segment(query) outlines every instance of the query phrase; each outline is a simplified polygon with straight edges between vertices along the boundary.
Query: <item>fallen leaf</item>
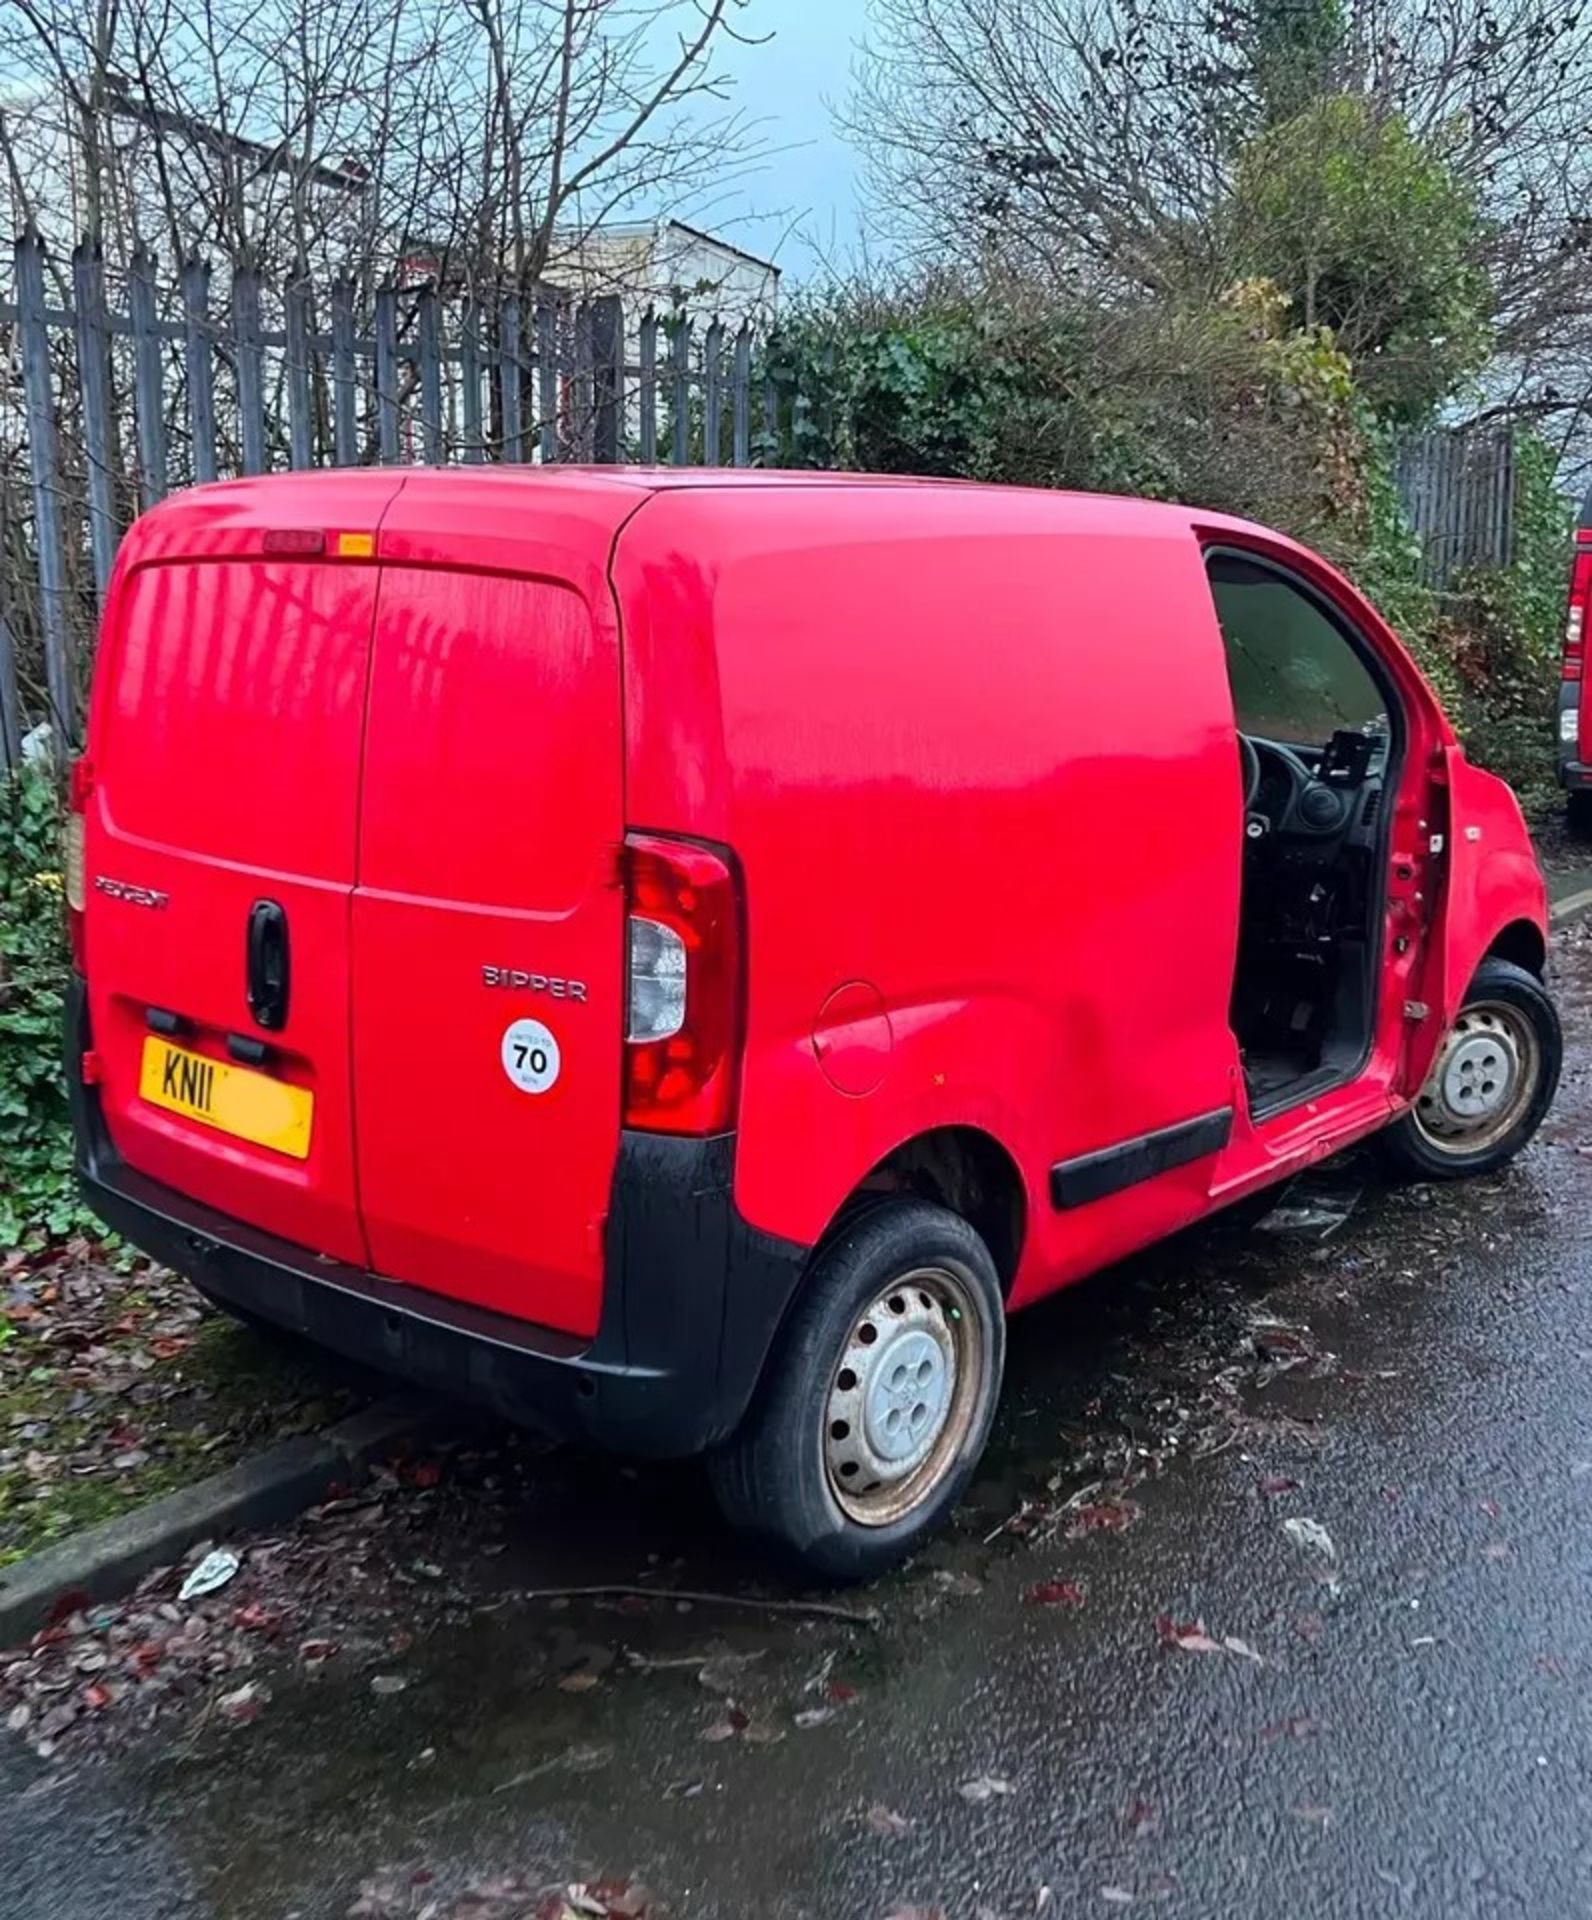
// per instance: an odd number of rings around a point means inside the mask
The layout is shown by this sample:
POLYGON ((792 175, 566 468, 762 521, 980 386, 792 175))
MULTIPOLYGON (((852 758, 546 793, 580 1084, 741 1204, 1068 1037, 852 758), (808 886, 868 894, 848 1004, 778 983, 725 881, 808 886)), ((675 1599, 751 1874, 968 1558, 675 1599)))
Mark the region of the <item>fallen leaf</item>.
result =
POLYGON ((1280 1495, 1300 1490, 1301 1484, 1297 1479, 1286 1475, 1274 1474, 1265 1476, 1259 1484, 1260 1491, 1267 1495, 1280 1495))
POLYGON ((719 1717, 705 1728, 700 1737, 708 1742, 722 1742, 746 1730, 750 1723, 749 1716, 733 1702, 726 1702, 724 1710, 719 1717))
POLYGON ((262 1682, 250 1682, 220 1697, 217 1702, 217 1711, 232 1724, 247 1724, 258 1719, 271 1696, 268 1688, 262 1682))
POLYGON ((1074 1581, 1062 1579, 1051 1579, 1037 1584, 1026 1590, 1023 1596, 1025 1604, 1048 1607, 1063 1606, 1080 1607, 1086 1602, 1083 1588, 1074 1581))
POLYGON ((837 1718, 837 1710, 831 1706, 821 1706, 798 1711, 793 1717, 793 1724, 800 1729, 808 1729, 823 1725, 837 1718))
POLYGON ((888 1838, 898 1837, 909 1831, 914 1824, 912 1820, 891 1808, 881 1804, 876 1804, 868 1809, 864 1817, 866 1825, 875 1833, 888 1838))
POLYGON ((1129 1889, 1114 1885, 1108 1885, 1100 1889, 1101 1898, 1109 1904, 1118 1905, 1125 1905, 1133 1903, 1136 1897, 1129 1889))
POLYGON ((973 1576, 964 1572, 939 1569, 934 1572, 935 1584, 944 1592, 960 1597, 971 1597, 979 1595, 984 1591, 983 1583, 973 1576))
POLYGON ((564 1675, 557 1683, 559 1690, 569 1693, 578 1693, 591 1690, 599 1684, 599 1675, 588 1670, 581 1670, 564 1675))
POLYGON ((377 1696, 390 1696, 404 1691, 409 1683, 405 1676, 396 1674, 380 1674, 373 1677, 370 1683, 370 1691, 377 1696))
POLYGON ((1101 1531, 1121 1532, 1140 1518, 1143 1511, 1137 1503, 1126 1499, 1109 1499, 1080 1505, 1072 1509, 1067 1532, 1073 1536, 1101 1531))
POLYGON ((1228 1652, 1261 1665, 1265 1664, 1262 1656, 1254 1647, 1239 1637, 1230 1635, 1224 1637, 1222 1644, 1228 1652))
POLYGON ((1168 1615, 1159 1615, 1155 1621, 1155 1629, 1162 1646, 1188 1652, 1215 1653, 1223 1650, 1221 1644, 1210 1636, 1201 1620, 1179 1624, 1168 1615))
POLYGON ((1324 1723, 1316 1717, 1306 1714, 1299 1714, 1269 1724, 1261 1729, 1260 1736, 1265 1741, 1285 1736, 1296 1738, 1308 1737, 1321 1733, 1324 1723))
POLYGON ((1295 1516, 1282 1521, 1283 1530, 1296 1546, 1329 1562, 1335 1562, 1338 1556, 1335 1542, 1326 1527, 1312 1518, 1295 1516))
POLYGON ((995 1798, 1011 1795, 1015 1790, 1010 1782, 1003 1778, 986 1774, 974 1778, 961 1784, 957 1790, 964 1799, 973 1804, 984 1804, 995 1798))
POLYGON ((1332 1810, 1329 1806, 1305 1803, 1295 1806, 1290 1810, 1294 1817, 1318 1825, 1326 1825, 1331 1821, 1332 1810))
POLYGON ((1157 1823, 1157 1816, 1153 1804, 1141 1798, 1135 1798, 1129 1805, 1123 1815, 1123 1822, 1136 1837, 1152 1830, 1157 1823))
POLYGON ((939 1906, 929 1907, 914 1905, 892 1907, 882 1920, 946 1920, 945 1910, 939 1906))

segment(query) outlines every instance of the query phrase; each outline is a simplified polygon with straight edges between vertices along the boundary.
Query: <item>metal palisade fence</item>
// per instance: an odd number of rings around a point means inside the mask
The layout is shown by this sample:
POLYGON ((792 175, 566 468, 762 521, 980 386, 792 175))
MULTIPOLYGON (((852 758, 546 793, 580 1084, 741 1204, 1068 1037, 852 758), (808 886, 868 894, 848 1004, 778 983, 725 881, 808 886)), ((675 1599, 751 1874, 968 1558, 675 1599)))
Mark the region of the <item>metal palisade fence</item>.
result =
POLYGON ((0 768, 17 763, 29 730, 47 721, 56 736, 74 740, 98 607, 124 526, 175 487, 280 468, 495 461, 749 466, 759 459, 775 432, 780 399, 754 369, 758 341, 751 321, 640 309, 613 294, 582 301, 550 287, 488 299, 461 285, 376 283, 353 275, 330 284, 272 284, 245 262, 188 261, 169 277, 142 251, 116 276, 86 243, 63 260, 31 234, 15 243, 13 286, 0 297, 0 768))
POLYGON ((1513 557, 1517 476, 1513 429, 1506 424, 1475 427, 1438 428, 1406 435, 1396 449, 1395 476, 1403 509, 1421 544, 1423 574, 1429 584, 1440 589, 1457 585, 1469 571, 1509 567, 1513 557))

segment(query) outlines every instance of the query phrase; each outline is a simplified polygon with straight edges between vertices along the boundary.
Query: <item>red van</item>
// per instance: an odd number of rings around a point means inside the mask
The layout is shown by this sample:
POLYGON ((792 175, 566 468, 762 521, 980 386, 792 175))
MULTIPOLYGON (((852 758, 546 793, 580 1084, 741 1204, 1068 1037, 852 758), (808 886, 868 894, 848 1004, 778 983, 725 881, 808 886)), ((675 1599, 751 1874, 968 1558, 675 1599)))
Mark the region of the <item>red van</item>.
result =
POLYGON ((644 1455, 706 1455, 725 1511, 827 1577, 865 1577, 901 1557, 956 1501, 991 1428, 1009 1312, 1374 1132, 1400 1167, 1432 1179, 1496 1169, 1534 1134, 1559 1075, 1560 1031, 1544 988, 1545 888, 1510 791, 1467 763, 1430 689, 1378 614, 1313 553, 1258 527, 1159 503, 890 479, 477 469, 280 476, 194 490, 140 519, 125 542, 106 609, 87 751, 74 776, 72 1065, 83 1186, 106 1220, 228 1308, 537 1425, 644 1455))
POLYGON ((1572 831, 1592 836, 1592 678, 1586 673, 1589 618, 1592 614, 1592 492, 1583 503, 1576 532, 1562 662, 1558 722, 1558 769, 1560 784, 1566 789, 1568 821, 1572 831))

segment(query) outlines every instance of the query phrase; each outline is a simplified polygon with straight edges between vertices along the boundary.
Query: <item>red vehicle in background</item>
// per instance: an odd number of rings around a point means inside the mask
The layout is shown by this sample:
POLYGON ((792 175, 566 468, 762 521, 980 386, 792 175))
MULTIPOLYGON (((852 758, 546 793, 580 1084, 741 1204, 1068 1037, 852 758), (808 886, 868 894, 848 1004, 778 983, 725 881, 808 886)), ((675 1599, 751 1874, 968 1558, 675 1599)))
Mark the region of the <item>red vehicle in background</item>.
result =
POLYGON ((1592 492, 1583 503, 1575 538, 1558 711, 1558 768, 1560 783, 1566 789, 1568 820, 1573 831, 1592 836, 1592 678, 1587 671, 1588 622, 1592 617, 1592 492))
POLYGON ((541 1426, 645 1455, 705 1455, 724 1511, 828 1578, 865 1577, 895 1562, 947 1515, 975 1467, 996 1412, 1009 1312, 1374 1133, 1397 1168, 1438 1179, 1494 1170, 1531 1139, 1554 1093, 1561 1038, 1545 987, 1546 893, 1519 809, 1505 785, 1468 764, 1432 691, 1374 608, 1316 555, 1258 526, 1146 501, 852 477, 479 469, 286 475, 195 490, 144 516, 125 540, 105 613, 86 754, 74 773, 68 868, 76 967, 68 1040, 82 1184, 105 1219, 228 1308, 541 1426))

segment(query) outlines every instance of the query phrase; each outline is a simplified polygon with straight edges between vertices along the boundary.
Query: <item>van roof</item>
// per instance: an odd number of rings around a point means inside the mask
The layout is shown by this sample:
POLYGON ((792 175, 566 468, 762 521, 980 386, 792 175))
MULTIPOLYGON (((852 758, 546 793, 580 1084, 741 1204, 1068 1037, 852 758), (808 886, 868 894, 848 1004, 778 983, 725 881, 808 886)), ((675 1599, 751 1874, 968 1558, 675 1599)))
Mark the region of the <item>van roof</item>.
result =
MULTIPOLYGON (((322 516, 375 519, 401 492, 413 506, 430 498, 452 519, 473 496, 540 492, 612 533, 644 496, 686 492, 923 493, 987 501, 1000 497, 1055 503, 1057 524, 1065 525, 1070 507, 1086 530, 1122 533, 1137 528, 1164 534, 1172 527, 1196 527, 1207 535, 1245 531, 1251 524, 1226 515, 1134 496, 1022 487, 938 477, 792 470, 510 464, 485 462, 449 467, 404 466, 315 469, 224 481, 182 491, 134 523, 127 545, 138 560, 192 550, 193 537, 201 531, 210 542, 227 526, 236 529, 322 516)), ((1272 529, 1253 529, 1279 541, 1272 529)))

